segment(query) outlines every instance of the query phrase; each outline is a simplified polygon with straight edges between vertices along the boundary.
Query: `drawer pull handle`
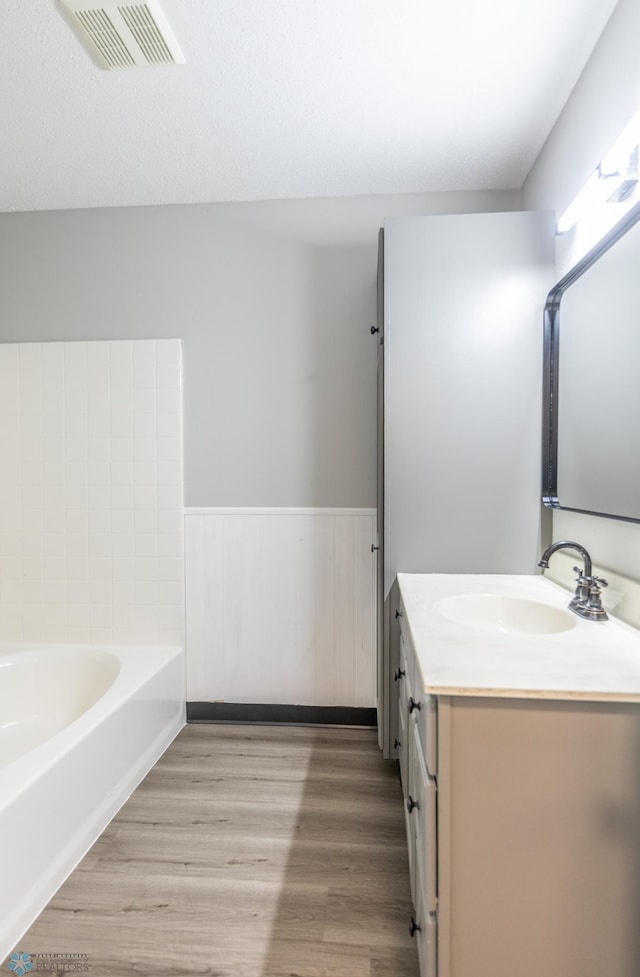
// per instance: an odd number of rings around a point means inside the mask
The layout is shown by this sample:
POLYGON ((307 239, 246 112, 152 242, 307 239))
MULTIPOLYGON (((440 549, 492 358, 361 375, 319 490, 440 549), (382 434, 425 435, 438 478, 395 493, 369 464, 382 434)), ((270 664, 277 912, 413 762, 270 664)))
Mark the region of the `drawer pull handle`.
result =
POLYGON ((396 738, 393 743, 394 749, 398 749, 401 745, 401 741, 400 740, 396 738))
POLYGON ((422 926, 416 922, 415 918, 412 916, 410 920, 409 929, 410 936, 413 937, 416 932, 422 932, 422 926))
POLYGON ((421 710, 421 703, 410 696, 409 705, 409 715, 415 710, 421 710))
POLYGON ((396 608, 395 615, 396 620, 401 617, 402 617, 402 612, 396 608))
POLYGON ((406 802, 406 806, 409 813, 411 813, 414 809, 419 809, 420 805, 418 801, 415 800, 409 795, 406 802))
POLYGON ((399 679, 404 678, 406 674, 405 670, 398 668, 394 674, 394 680, 396 683, 399 679))

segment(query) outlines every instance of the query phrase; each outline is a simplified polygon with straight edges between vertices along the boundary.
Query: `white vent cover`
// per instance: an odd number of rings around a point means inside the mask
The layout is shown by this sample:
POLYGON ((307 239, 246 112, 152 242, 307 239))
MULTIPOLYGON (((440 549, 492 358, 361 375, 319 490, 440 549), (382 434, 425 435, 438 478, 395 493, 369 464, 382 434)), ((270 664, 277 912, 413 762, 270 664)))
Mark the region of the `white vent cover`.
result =
POLYGON ((148 0, 144 3, 121 3, 108 0, 60 0, 83 38, 89 42, 92 53, 97 54, 100 63, 111 69, 185 63, 185 59, 165 16, 156 0, 148 0))

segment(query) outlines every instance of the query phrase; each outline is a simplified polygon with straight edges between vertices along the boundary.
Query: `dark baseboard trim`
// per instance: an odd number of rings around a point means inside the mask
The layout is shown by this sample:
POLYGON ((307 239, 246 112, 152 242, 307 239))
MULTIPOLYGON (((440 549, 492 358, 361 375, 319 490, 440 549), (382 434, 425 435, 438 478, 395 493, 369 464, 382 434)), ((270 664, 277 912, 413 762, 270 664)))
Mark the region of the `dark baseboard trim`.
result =
POLYGON ((231 723, 293 725, 331 725, 375 727, 377 723, 376 708, 341 707, 277 704, 253 704, 222 702, 186 702, 187 723, 231 723))

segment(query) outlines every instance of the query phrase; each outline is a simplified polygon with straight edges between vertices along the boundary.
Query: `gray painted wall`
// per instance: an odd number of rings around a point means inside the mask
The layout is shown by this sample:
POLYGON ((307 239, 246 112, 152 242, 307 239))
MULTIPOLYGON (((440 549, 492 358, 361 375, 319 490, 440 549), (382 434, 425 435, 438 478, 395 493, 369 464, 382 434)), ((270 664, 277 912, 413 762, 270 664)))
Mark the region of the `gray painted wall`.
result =
POLYGON ((523 204, 526 209, 556 210, 558 217, 565 210, 625 126, 640 107, 640 61, 638 57, 637 40, 640 30, 640 5, 637 0, 619 0, 593 52, 527 178, 523 186, 523 204))
MULTIPOLYGON (((640 5, 637 0, 620 0, 605 30, 523 187, 523 204, 528 209, 555 210, 558 217, 570 202, 640 105, 640 60, 637 49, 637 39, 640 33, 640 5)), ((640 525, 566 512, 555 512, 553 516, 553 537, 578 539, 589 549, 594 560, 601 567, 619 572, 636 581, 640 580, 640 525)), ((556 278, 560 277, 578 258, 572 234, 556 239, 556 278)), ((624 600, 633 602, 635 614, 640 603, 640 591, 633 585, 624 600)))
POLYGON ((186 506, 317 506, 374 507, 376 502, 376 345, 368 330, 375 320, 376 233, 386 217, 419 214, 518 210, 521 205, 519 191, 353 198, 7 214, 0 215, 0 342, 179 337, 184 340, 186 506))

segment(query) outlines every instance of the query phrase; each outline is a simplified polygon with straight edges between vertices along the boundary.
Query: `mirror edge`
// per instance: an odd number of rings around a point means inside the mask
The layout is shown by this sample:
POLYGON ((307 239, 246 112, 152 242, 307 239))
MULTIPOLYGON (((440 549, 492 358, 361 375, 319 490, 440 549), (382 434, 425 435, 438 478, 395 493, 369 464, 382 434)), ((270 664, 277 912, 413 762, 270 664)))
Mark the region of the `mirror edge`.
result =
POLYGON ((548 293, 543 312, 543 438, 542 453, 542 504, 547 508, 575 512, 633 523, 640 523, 640 518, 623 516, 562 505, 558 497, 558 425, 559 325, 559 313, 561 300, 565 290, 578 279, 633 226, 640 221, 640 201, 630 209, 619 222, 558 281, 548 293))

